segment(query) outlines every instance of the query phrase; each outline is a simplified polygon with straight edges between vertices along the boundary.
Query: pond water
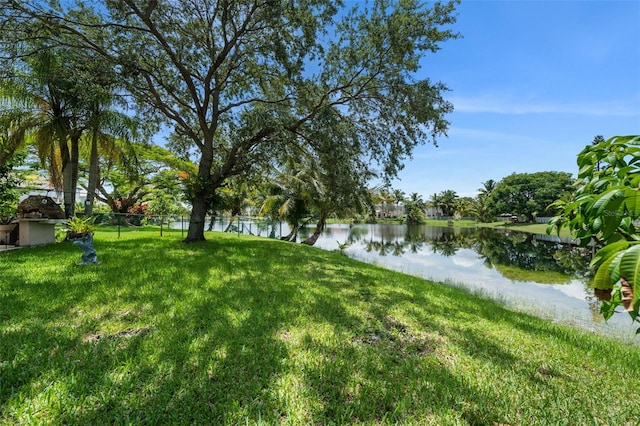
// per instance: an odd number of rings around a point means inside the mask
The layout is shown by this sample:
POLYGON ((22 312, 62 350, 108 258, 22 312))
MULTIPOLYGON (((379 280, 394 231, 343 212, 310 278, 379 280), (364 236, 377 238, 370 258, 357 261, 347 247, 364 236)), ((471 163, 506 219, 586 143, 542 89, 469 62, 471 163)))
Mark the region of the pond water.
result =
MULTIPOLYGON (((342 251, 349 257, 419 277, 462 287, 500 301, 511 307, 549 319, 597 333, 609 335, 630 342, 640 343, 628 314, 620 311, 606 323, 600 313, 600 302, 593 292, 588 266, 592 254, 590 249, 578 247, 557 237, 483 228, 463 228, 370 224, 356 225, 329 225, 314 246, 328 250, 339 250, 340 245, 347 245, 342 251)), ((313 232, 313 228, 305 228, 299 235, 304 238, 313 232)))

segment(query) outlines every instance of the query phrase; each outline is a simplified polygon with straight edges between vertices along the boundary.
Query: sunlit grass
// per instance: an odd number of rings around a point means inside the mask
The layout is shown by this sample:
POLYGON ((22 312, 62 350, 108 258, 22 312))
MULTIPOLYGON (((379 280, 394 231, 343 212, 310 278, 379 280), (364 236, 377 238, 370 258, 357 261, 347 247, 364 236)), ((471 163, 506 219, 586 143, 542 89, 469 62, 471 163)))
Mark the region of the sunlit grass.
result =
MULTIPOLYGON (((499 229, 506 229, 521 232, 545 235, 549 224, 543 223, 520 223, 498 222, 493 222, 491 223, 477 223, 477 227, 487 227, 499 229)), ((562 237, 571 237, 570 229, 566 228, 561 228, 559 236, 562 237)), ((550 235, 557 235, 556 230, 550 235)))
POLYGON ((458 289, 382 269, 304 245, 226 234, 209 234, 207 242, 184 245, 180 231, 126 230, 100 229, 95 243, 100 265, 79 266, 81 251, 69 243, 2 253, 0 263, 0 424, 396 424, 635 424, 640 415, 638 404, 620 404, 621 395, 640 386, 640 349, 517 313, 458 289))

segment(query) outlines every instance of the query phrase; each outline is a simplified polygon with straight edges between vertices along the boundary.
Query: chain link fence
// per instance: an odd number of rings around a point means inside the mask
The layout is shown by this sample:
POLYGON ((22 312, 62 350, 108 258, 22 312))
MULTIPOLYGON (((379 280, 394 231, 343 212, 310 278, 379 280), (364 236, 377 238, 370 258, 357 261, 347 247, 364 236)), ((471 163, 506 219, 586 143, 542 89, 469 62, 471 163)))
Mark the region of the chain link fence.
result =
MULTIPOLYGON (((284 222, 255 217, 217 215, 219 216, 207 216, 205 224, 205 231, 225 232, 275 238, 279 238, 289 233, 289 226, 284 222)), ((123 213, 95 213, 95 224, 117 227, 119 236, 122 229, 139 227, 152 226, 158 227, 160 236, 165 232, 180 230, 184 237, 189 227, 189 215, 150 215, 123 213)))

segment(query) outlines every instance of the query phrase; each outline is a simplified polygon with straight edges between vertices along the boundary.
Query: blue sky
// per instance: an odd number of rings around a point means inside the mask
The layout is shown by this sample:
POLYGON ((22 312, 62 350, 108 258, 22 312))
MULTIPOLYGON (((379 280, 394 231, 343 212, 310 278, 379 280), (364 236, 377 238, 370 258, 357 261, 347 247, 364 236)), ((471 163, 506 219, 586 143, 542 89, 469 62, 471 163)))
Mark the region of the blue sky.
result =
POLYGON ((438 147, 427 145, 418 147, 392 186, 408 193, 418 192, 426 200, 433 194, 449 189, 456 191, 459 196, 473 196, 488 178, 498 181, 512 173, 531 173, 541 171, 564 171, 577 174, 576 155, 599 134, 606 138, 616 135, 640 134, 640 1, 571 1, 463 0, 458 7, 458 20, 454 27, 464 38, 445 42, 440 51, 425 57, 420 76, 443 82, 452 90, 445 96, 454 104, 455 112, 448 116, 450 127, 447 138, 440 138, 438 147))

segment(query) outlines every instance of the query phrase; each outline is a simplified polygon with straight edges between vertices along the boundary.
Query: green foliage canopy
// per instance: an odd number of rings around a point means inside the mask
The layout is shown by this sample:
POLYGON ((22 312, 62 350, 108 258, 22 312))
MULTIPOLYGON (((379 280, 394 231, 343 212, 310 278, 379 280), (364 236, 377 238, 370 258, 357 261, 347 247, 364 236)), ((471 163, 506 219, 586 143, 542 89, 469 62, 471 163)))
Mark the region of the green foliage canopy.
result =
POLYGON ((418 193, 412 193, 409 198, 405 200, 405 207, 406 223, 410 225, 415 225, 423 223, 425 217, 424 212, 425 207, 426 209, 426 204, 422 198, 418 193))
POLYGON ((533 173, 514 173, 504 178, 496 185, 487 201, 487 205, 494 216, 504 213, 521 216, 526 216, 529 221, 533 220, 535 216, 553 215, 553 210, 549 210, 549 206, 563 194, 571 191, 574 181, 570 173, 546 171, 533 173))
MULTIPOLYGON (((414 77, 426 53, 438 51, 442 42, 458 36, 446 27, 455 22, 455 1, 433 4, 431 8, 413 1, 378 0, 363 9, 359 3, 349 9, 333 1, 224 1, 158 0, 142 4, 133 0, 121 0, 92 3, 90 7, 81 1, 65 3, 64 7, 49 7, 37 0, 1 0, 2 21, 8 37, 2 47, 10 50, 35 34, 91 52, 112 64, 123 90, 135 100, 138 108, 174 127, 176 149, 192 153, 199 170, 193 179, 192 210, 187 241, 204 240, 204 217, 216 190, 227 180, 297 153, 296 147, 303 146, 323 155, 346 153, 373 171, 376 166, 384 177, 393 177, 418 143, 435 142, 449 127, 445 117, 453 106, 443 98, 444 84, 414 77), (349 150, 332 150, 331 144, 349 146, 349 150)), ((361 173, 344 169, 340 173, 361 173)))

